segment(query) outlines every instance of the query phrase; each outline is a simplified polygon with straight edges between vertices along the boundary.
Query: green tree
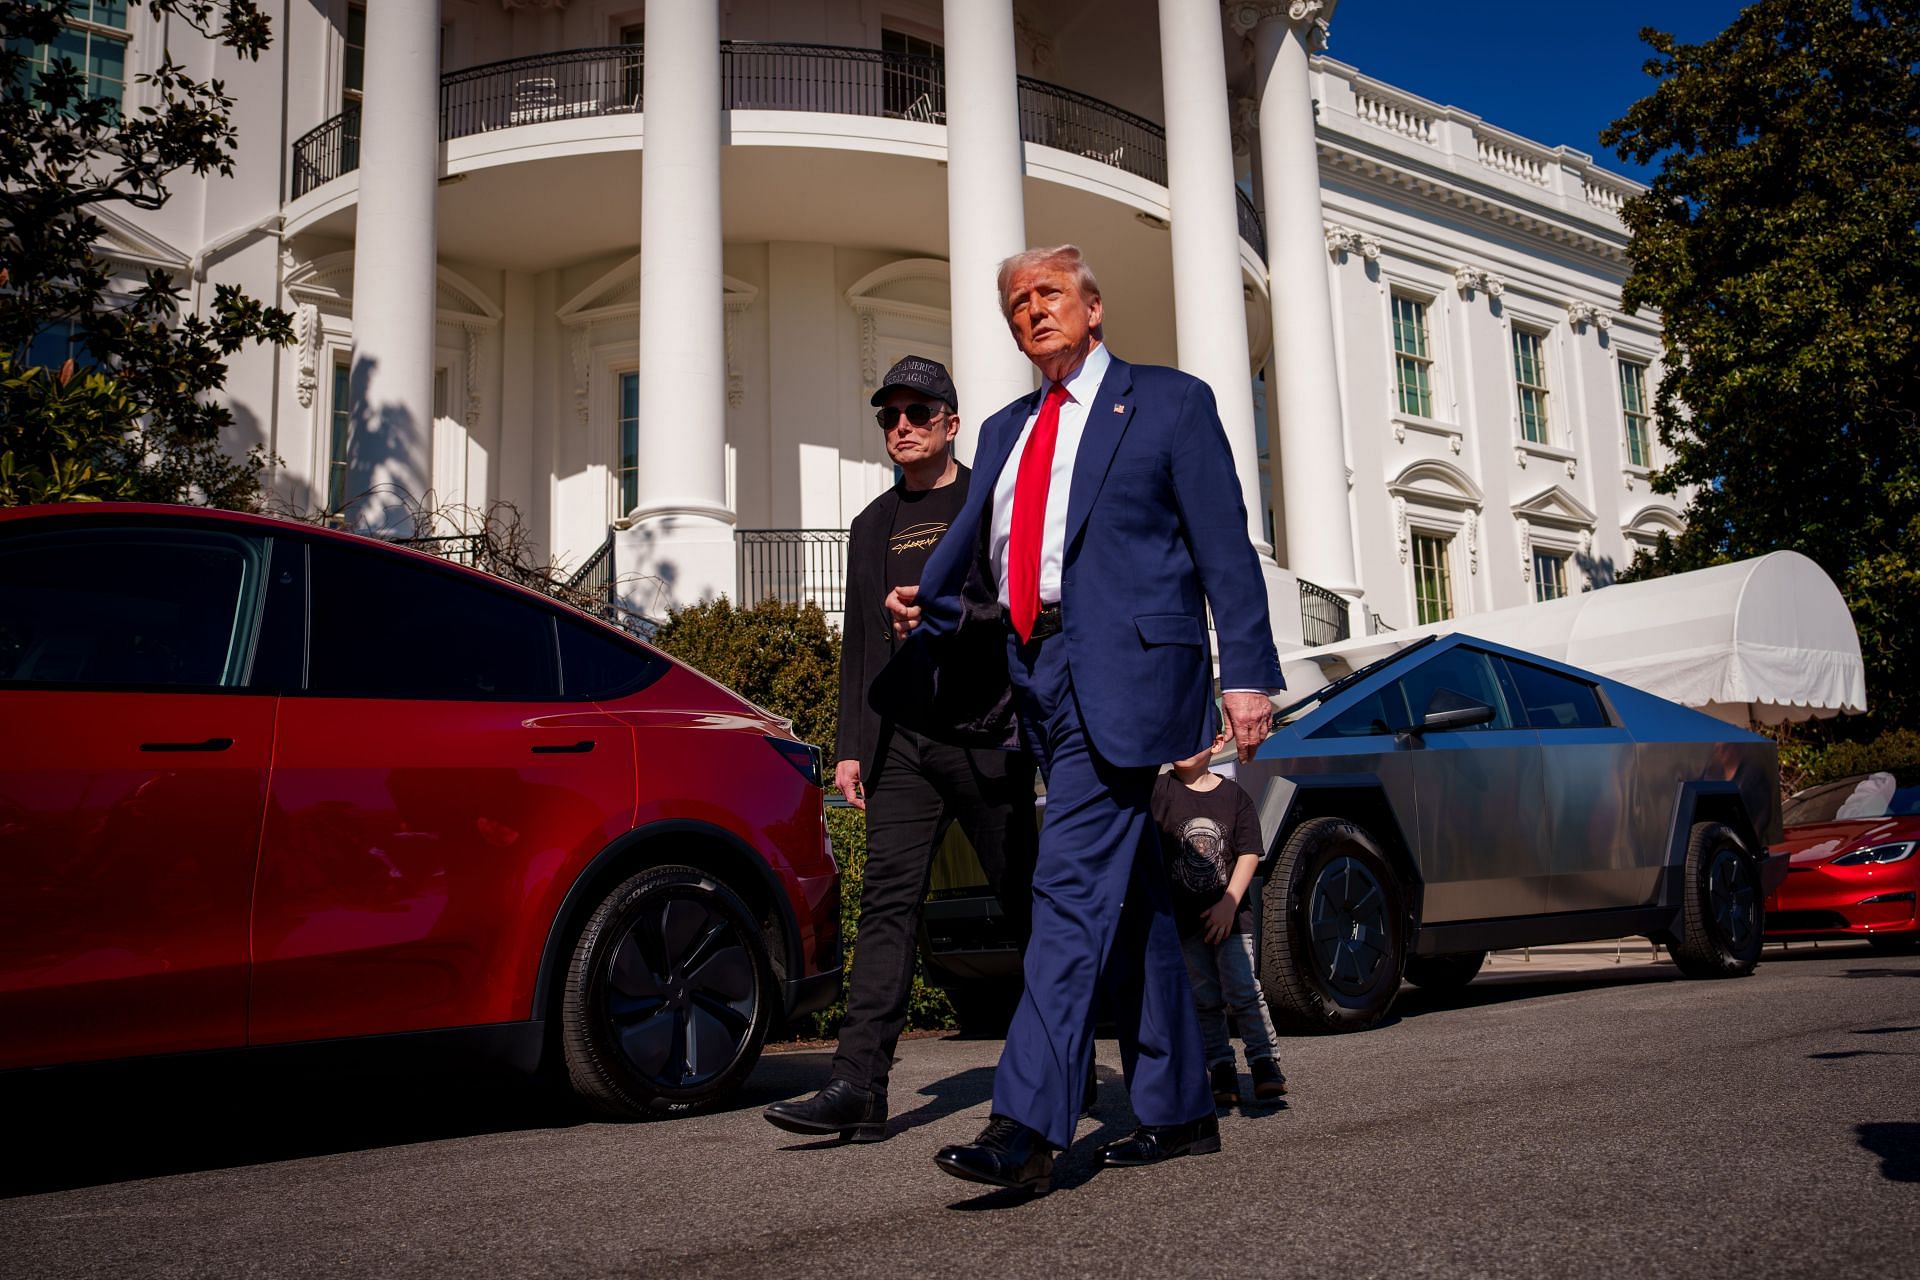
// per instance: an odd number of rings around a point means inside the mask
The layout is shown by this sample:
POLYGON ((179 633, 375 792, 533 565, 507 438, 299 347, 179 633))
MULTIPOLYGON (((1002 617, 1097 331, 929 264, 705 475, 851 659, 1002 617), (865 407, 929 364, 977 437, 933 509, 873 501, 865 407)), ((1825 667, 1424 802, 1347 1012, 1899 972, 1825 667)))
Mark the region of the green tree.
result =
POLYGON ((1788 548, 1806 553, 1839 583, 1860 633, 1876 720, 1909 723, 1920 710, 1920 688, 1910 678, 1920 646, 1920 197, 1920 0, 1759 0, 1714 39, 1690 46, 1652 28, 1641 33, 1656 54, 1645 67, 1660 83, 1602 135, 1624 157, 1661 166, 1649 192, 1626 203, 1631 265, 1623 305, 1659 309, 1669 355, 1655 404, 1670 462, 1653 478, 1656 491, 1693 488, 1686 531, 1637 559, 1628 576, 1657 576, 1788 548))
MULTIPOLYGON (((204 315, 183 314, 185 293, 165 270, 149 270, 141 282, 120 279, 96 249, 104 229, 94 211, 114 207, 151 211, 165 206, 176 174, 231 176, 238 136, 222 81, 194 79, 167 51, 155 70, 136 79, 155 100, 128 114, 115 99, 90 91, 87 71, 57 51, 79 0, 0 0, 0 503, 123 498, 249 506, 257 499, 265 459, 257 449, 237 458, 221 444, 233 414, 211 397, 225 383, 225 359, 249 342, 285 344, 293 338, 289 315, 220 284, 204 315), (37 339, 70 334, 79 358, 36 367, 30 354, 37 339)), ((270 24, 253 0, 125 0, 134 7, 95 5, 134 23, 142 5, 155 32, 169 19, 250 60, 270 44, 270 24)))

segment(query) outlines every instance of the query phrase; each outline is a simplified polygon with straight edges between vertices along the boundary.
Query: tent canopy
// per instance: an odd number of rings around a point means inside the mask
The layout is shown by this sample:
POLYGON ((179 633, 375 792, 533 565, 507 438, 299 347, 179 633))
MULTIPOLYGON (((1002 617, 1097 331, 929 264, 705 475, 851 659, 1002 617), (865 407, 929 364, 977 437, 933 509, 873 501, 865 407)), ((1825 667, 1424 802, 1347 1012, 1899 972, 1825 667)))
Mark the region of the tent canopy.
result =
POLYGON ((1599 590, 1553 601, 1352 639, 1283 656, 1290 692, 1301 694, 1427 634, 1462 632, 1580 667, 1735 723, 1775 724, 1866 711, 1865 680, 1857 634, 1838 588, 1811 559, 1785 550, 1737 563, 1599 590))

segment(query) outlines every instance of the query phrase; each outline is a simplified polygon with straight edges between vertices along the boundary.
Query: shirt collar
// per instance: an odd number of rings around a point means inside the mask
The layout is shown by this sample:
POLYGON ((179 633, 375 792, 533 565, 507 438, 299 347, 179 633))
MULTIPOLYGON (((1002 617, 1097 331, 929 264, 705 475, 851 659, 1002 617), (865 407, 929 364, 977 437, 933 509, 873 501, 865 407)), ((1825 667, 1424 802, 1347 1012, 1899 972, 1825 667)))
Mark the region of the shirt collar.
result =
MULTIPOLYGON (((1103 342, 1096 342, 1079 367, 1064 380, 1062 384, 1070 400, 1077 405, 1085 406, 1096 395, 1110 365, 1111 358, 1103 342)), ((1052 388, 1051 380, 1043 380, 1042 397, 1052 388)))

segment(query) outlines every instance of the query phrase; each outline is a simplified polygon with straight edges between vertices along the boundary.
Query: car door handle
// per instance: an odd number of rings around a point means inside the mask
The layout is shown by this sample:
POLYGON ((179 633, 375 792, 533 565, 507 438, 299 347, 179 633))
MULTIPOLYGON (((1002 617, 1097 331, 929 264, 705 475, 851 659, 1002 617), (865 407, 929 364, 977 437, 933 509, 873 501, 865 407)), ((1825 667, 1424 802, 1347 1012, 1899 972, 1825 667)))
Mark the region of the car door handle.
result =
POLYGON ((547 745, 535 745, 531 749, 534 753, 545 754, 574 754, 591 752, 595 746, 594 740, 584 740, 571 744, 547 745))
POLYGON ((150 742, 139 745, 142 752, 218 752, 228 750, 233 744, 232 738, 216 737, 197 742, 150 742))

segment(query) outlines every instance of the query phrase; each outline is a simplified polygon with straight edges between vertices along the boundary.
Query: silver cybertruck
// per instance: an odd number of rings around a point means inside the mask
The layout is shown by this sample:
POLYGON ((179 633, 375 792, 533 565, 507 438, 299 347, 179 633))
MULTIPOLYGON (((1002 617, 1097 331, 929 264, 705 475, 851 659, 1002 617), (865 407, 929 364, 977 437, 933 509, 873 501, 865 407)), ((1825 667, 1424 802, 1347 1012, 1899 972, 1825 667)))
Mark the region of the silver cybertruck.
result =
POLYGON ((1780 837, 1776 751, 1771 741, 1617 682, 1476 638, 1456 634, 1425 638, 1278 711, 1274 734, 1236 775, 1260 808, 1266 852, 1259 903, 1259 968, 1273 1014, 1297 1030, 1350 1030, 1382 1018, 1404 978, 1424 988, 1458 987, 1472 980, 1489 950, 1643 934, 1666 945, 1683 975, 1726 978, 1751 973, 1760 952, 1763 899, 1786 873, 1786 856, 1767 852, 1780 837))

